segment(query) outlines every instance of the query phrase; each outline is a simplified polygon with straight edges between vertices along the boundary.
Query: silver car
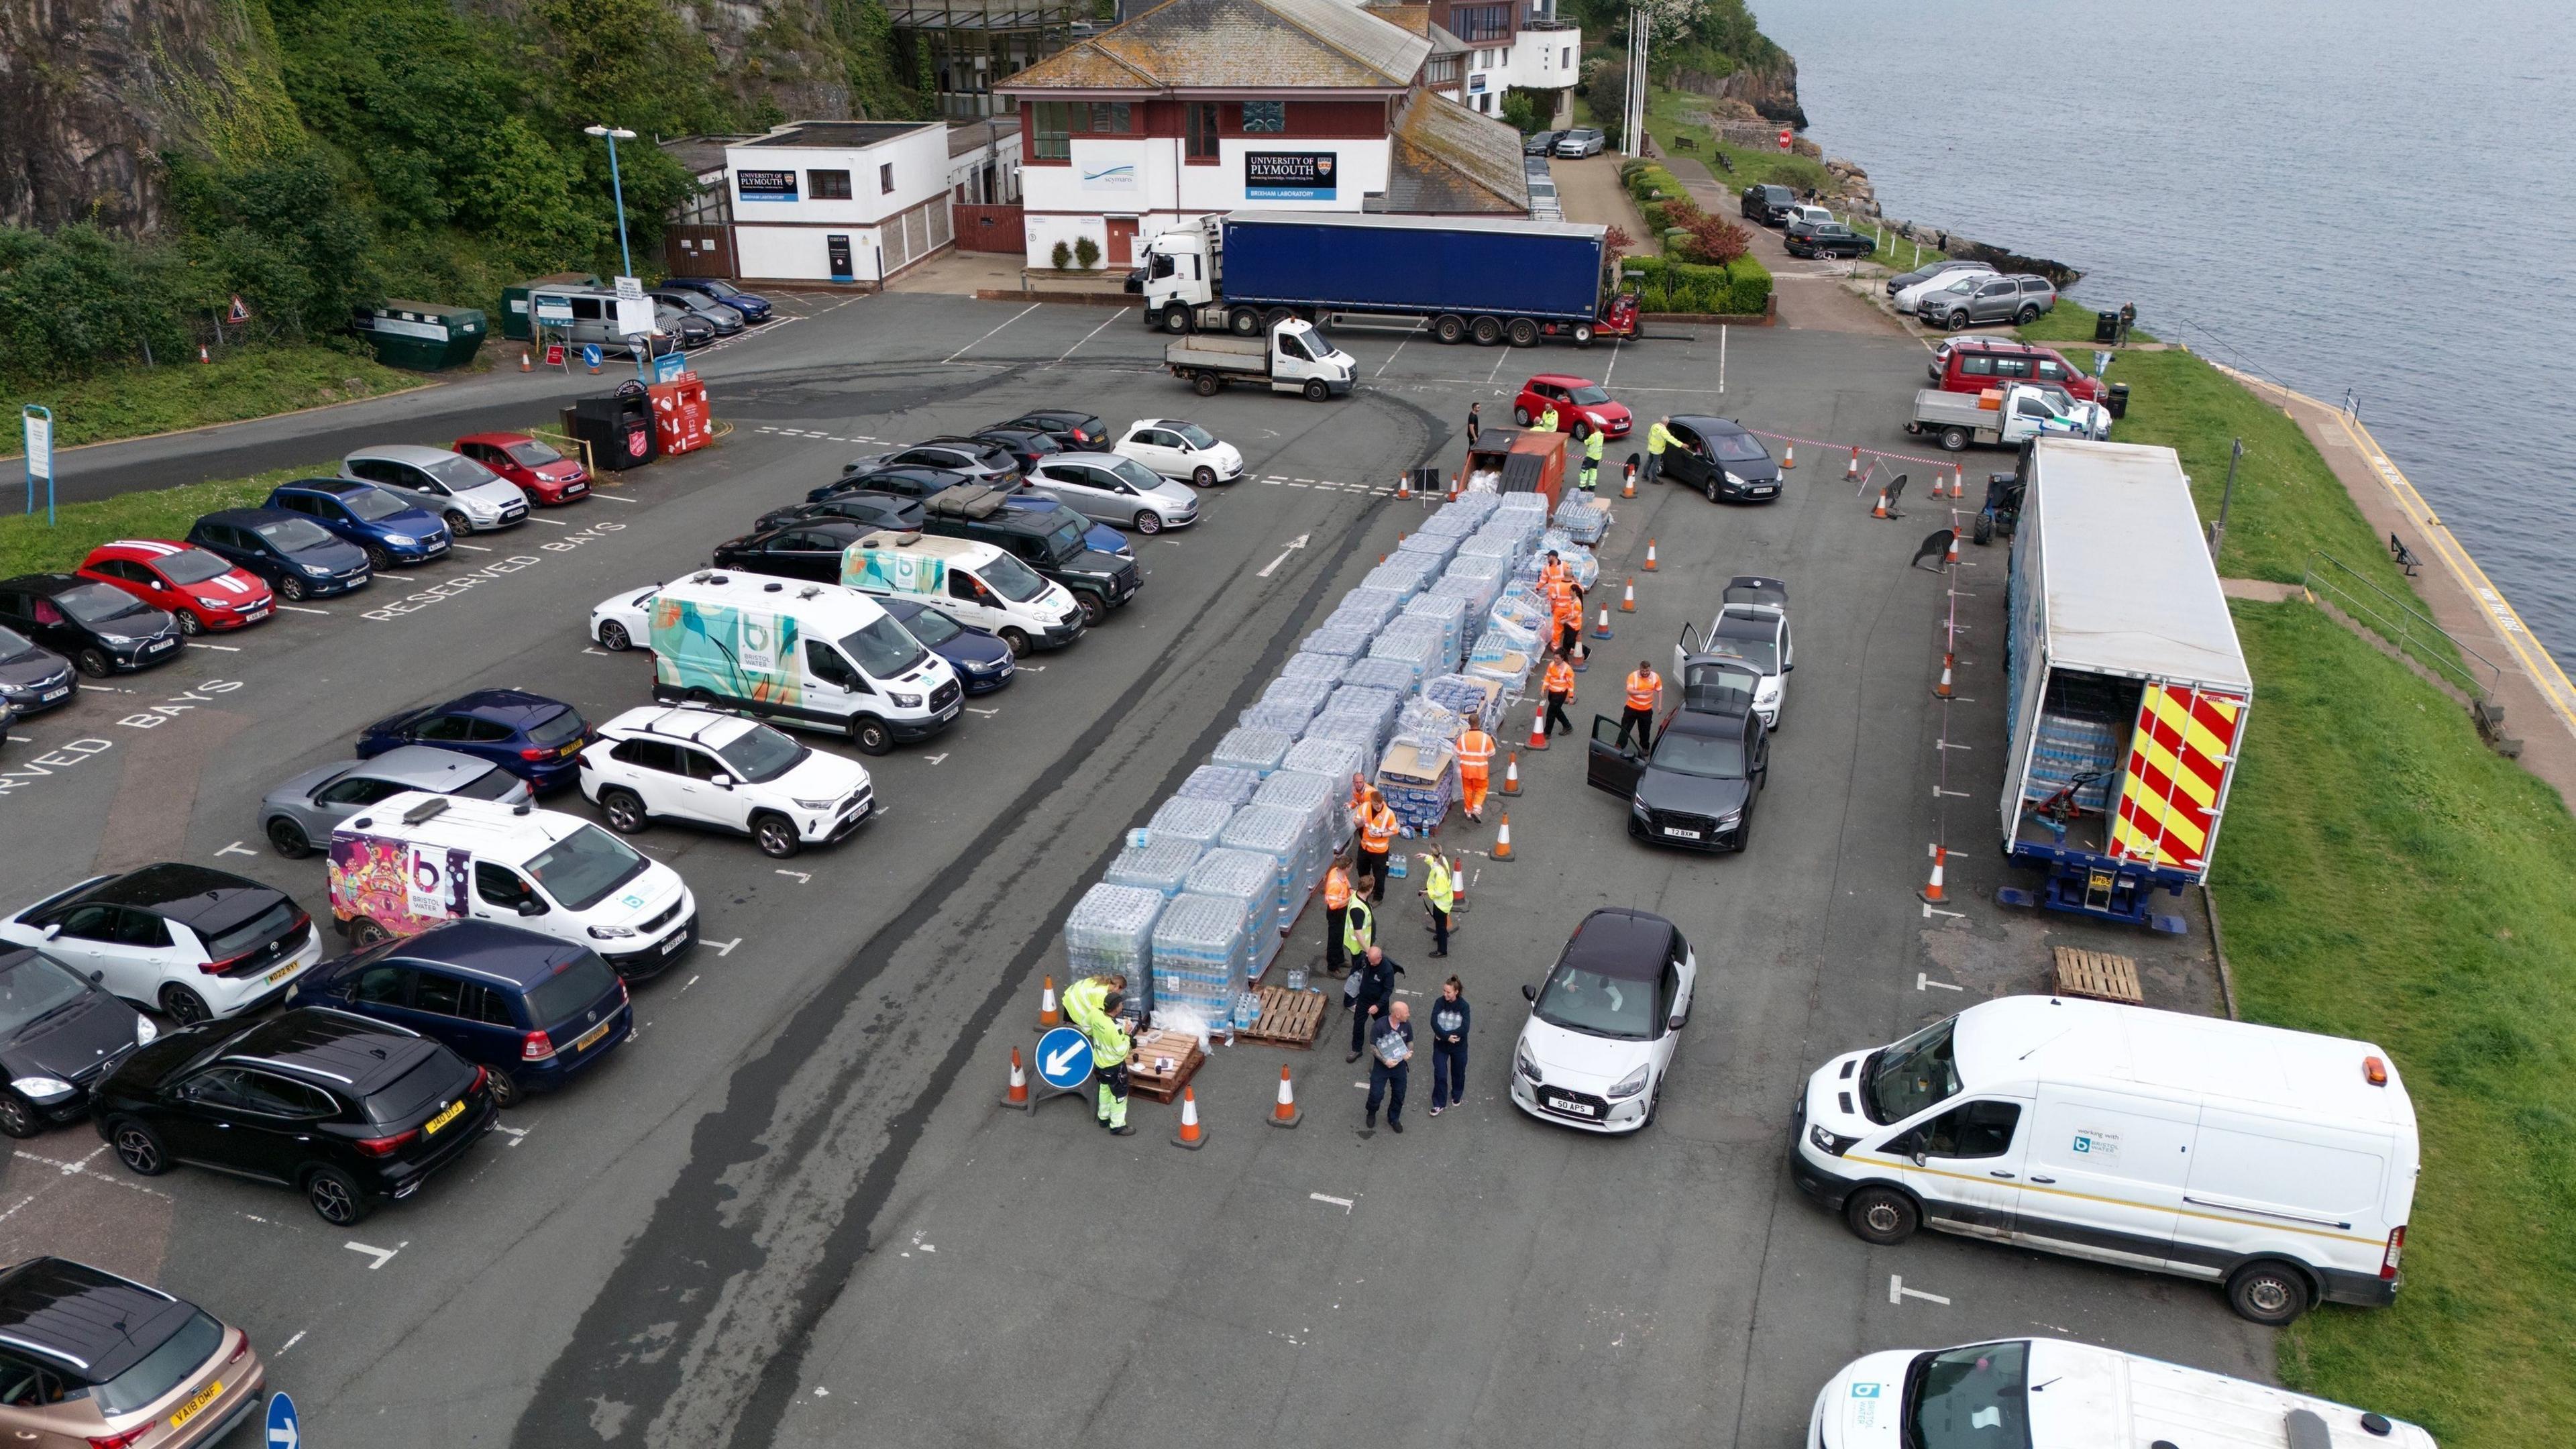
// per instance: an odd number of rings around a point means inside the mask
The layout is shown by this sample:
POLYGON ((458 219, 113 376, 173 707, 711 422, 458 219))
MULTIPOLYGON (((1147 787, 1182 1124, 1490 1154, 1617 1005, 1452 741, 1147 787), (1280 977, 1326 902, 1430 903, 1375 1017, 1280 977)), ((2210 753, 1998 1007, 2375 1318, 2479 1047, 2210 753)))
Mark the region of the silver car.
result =
POLYGON ((1598 128, 1575 128, 1564 133, 1555 143, 1552 154, 1562 158, 1582 158, 1602 153, 1606 146, 1606 134, 1598 128))
POLYGON ((1968 326, 2001 323, 2029 324, 2056 304, 2055 289, 2046 277, 2028 274, 1989 276, 1961 281, 1922 297, 1917 304, 1917 315, 1924 325, 1945 327, 1955 331, 1968 326))
POLYGON ((425 446, 393 445, 358 450, 344 457, 342 475, 373 482, 398 494, 406 502, 444 520, 455 536, 522 523, 529 514, 529 501, 520 489, 480 463, 453 452, 425 446))
POLYGON ((1189 485, 1162 477, 1141 463, 1118 454, 1101 452, 1074 452, 1044 457, 1030 474, 1028 486, 1058 499, 1063 505, 1096 520, 1149 535, 1195 523, 1199 504, 1189 485))
POLYGON ((272 789, 261 802, 259 828, 280 856, 299 859, 329 841, 333 829, 352 813, 406 790, 515 804, 534 801, 526 781, 487 761, 430 746, 406 745, 367 760, 350 760, 300 774, 272 789))

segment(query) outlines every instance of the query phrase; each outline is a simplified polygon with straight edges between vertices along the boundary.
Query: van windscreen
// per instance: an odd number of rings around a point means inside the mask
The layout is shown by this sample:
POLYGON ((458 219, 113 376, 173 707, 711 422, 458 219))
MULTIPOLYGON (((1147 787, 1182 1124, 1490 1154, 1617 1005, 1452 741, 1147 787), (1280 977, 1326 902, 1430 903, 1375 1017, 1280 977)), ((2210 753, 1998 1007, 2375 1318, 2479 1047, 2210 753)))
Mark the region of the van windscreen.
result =
POLYGON ((1953 1053, 1956 1017, 1929 1026, 1900 1042, 1871 1055, 1861 1073, 1862 1103, 1869 1118, 1882 1125, 1902 1121, 1960 1091, 1953 1053))
POLYGON ((871 680, 895 680, 915 668, 927 657, 919 642, 889 616, 883 616, 842 639, 840 647, 871 680))

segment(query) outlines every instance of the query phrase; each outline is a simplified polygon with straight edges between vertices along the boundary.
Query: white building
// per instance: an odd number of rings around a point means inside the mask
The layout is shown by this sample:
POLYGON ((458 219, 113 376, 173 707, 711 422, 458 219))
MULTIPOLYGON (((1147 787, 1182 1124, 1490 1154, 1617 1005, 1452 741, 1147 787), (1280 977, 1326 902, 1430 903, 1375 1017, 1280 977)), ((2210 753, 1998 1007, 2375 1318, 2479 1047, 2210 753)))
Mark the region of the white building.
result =
POLYGON ((812 282, 873 286, 951 244, 949 128, 943 123, 802 121, 724 149, 731 193, 733 273, 745 282, 812 282))

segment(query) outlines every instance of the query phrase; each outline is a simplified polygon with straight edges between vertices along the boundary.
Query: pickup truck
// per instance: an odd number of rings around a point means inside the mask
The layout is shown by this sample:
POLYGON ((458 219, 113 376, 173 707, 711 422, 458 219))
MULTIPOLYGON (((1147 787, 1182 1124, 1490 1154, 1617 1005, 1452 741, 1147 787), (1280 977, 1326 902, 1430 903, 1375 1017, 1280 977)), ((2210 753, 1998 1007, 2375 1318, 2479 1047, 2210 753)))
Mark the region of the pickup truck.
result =
POLYGON ((1275 323, 1263 336, 1245 337, 1221 334, 1189 334, 1168 343, 1167 366, 1174 375, 1191 382, 1200 396, 1213 396, 1229 382, 1259 383, 1276 392, 1300 393, 1314 402, 1350 393, 1355 378, 1356 360, 1333 346, 1311 323, 1292 318, 1275 323))
POLYGON ((2017 448, 2033 436, 2097 439, 2108 434, 2107 418, 2096 404, 2081 404, 2082 413, 2064 414, 2048 392, 2026 383, 1988 390, 1973 395, 1928 388, 1917 393, 1913 417, 1906 427, 1910 434, 1935 436, 1943 449, 1957 452, 1974 443, 2017 448))

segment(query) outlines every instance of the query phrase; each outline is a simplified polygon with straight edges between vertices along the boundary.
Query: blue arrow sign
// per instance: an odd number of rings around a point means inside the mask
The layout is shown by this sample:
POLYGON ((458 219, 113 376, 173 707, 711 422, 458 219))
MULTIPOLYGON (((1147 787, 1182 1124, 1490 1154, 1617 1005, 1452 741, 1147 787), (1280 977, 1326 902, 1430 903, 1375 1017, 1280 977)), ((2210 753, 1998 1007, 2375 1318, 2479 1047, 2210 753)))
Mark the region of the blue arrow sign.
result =
POLYGON ((1079 1088, 1092 1073, 1094 1062, 1091 1045, 1082 1032, 1070 1026, 1059 1026, 1044 1033, 1037 1047, 1037 1070, 1042 1081, 1059 1090, 1070 1091, 1079 1088))
POLYGON ((602 351, 599 344, 585 344, 582 355, 585 365, 595 371, 601 364, 603 357, 602 351))
POLYGON ((296 1409, 289 1395, 279 1391, 270 1399, 266 1419, 266 1432, 267 1442, 271 1449, 298 1449, 300 1442, 300 1429, 296 1409))

